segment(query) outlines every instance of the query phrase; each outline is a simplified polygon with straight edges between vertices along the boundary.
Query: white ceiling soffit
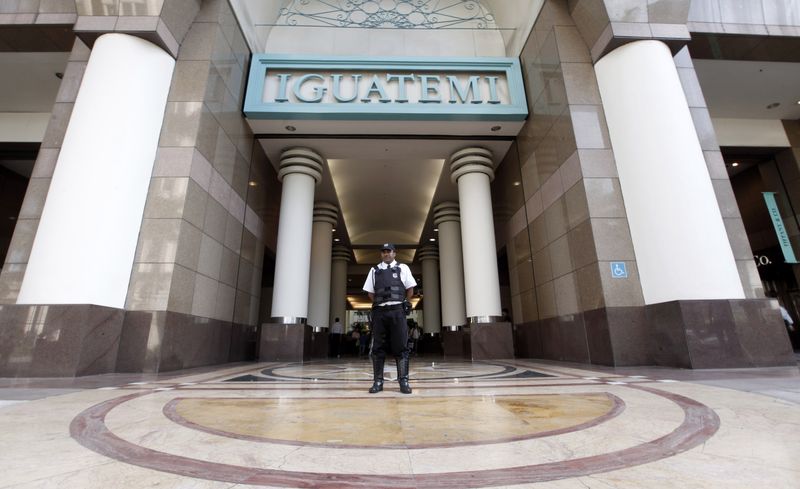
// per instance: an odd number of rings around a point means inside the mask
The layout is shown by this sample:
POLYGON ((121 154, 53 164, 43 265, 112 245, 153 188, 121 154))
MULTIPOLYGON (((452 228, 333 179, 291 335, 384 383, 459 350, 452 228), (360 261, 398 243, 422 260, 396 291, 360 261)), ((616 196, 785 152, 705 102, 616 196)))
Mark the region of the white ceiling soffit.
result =
POLYGON ((710 113, 713 118, 794 120, 800 118, 800 63, 716 60, 694 59, 695 69, 710 113))
MULTIPOLYGON (((507 140, 411 139, 391 138, 369 139, 287 139, 275 138, 259 140, 273 165, 279 165, 281 151, 293 147, 308 147, 322 155, 326 162, 321 183, 316 187, 315 200, 334 203, 340 207, 347 239, 354 247, 363 246, 368 248, 355 250, 357 263, 372 263, 379 259, 375 246, 387 242, 414 247, 420 241, 425 223, 432 206, 442 201, 458 199, 457 186, 451 182, 445 165, 450 155, 465 147, 478 146, 491 150, 498 165, 512 144, 507 140)), ((414 254, 414 249, 399 249, 398 260, 410 262, 414 254)))
POLYGON ((268 44, 274 27, 284 32, 288 27, 307 31, 306 37, 316 38, 316 42, 310 42, 305 46, 288 47, 294 52, 321 54, 387 56, 421 56, 425 52, 413 52, 416 44, 427 44, 428 56, 519 56, 545 0, 485 0, 477 2, 482 8, 476 9, 473 1, 453 0, 369 0, 362 2, 341 0, 231 0, 231 4, 252 52, 259 53, 270 51, 268 44), (464 52, 464 42, 439 43, 416 43, 415 38, 430 40, 430 32, 448 30, 454 38, 464 34, 474 34, 474 47, 470 46, 471 52, 464 52), (355 30, 372 31, 374 43, 347 43, 348 36, 343 32, 355 30), (402 42, 379 42, 385 36, 375 31, 401 30, 404 34, 402 42), (493 33, 499 35, 503 45, 500 53, 483 52, 493 33), (339 31, 342 35, 324 34, 322 30, 339 31), (429 28, 409 27, 428 23, 429 28), (474 19, 464 22, 465 17, 475 15, 474 19), (334 42, 321 42, 329 36, 334 42), (336 19, 341 12, 345 21, 336 19), (294 12, 308 15, 290 15, 294 12))
POLYGON ((0 53, 0 91, 3 95, 0 99, 0 112, 27 113, 51 113, 61 81, 56 73, 63 75, 66 68, 69 52, 15 53, 0 53))

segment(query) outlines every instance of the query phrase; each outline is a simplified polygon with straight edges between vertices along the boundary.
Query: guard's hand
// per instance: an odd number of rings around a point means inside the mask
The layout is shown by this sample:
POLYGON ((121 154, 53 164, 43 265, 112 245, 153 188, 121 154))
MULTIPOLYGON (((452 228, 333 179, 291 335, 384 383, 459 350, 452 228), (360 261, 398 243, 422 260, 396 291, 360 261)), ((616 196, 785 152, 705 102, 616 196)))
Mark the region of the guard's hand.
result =
POLYGON ((410 315, 410 314, 412 310, 412 305, 407 299, 403 301, 402 306, 403 311, 406 316, 410 315))

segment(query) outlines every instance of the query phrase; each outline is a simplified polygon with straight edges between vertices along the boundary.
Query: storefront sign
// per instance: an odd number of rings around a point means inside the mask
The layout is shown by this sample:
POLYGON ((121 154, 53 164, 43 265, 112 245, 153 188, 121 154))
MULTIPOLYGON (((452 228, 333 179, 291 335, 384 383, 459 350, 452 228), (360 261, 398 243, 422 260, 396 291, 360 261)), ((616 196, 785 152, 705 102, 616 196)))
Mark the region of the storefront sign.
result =
POLYGON ((382 59, 360 58, 297 58, 292 56, 258 55, 252 61, 245 103, 245 114, 251 119, 404 120, 496 120, 522 121, 528 116, 519 64, 515 58, 402 58, 382 59))
POLYGON ((776 201, 774 192, 762 192, 775 229, 776 235, 784 256, 785 262, 792 264, 798 263, 795 256, 789 237, 784 224, 776 201))

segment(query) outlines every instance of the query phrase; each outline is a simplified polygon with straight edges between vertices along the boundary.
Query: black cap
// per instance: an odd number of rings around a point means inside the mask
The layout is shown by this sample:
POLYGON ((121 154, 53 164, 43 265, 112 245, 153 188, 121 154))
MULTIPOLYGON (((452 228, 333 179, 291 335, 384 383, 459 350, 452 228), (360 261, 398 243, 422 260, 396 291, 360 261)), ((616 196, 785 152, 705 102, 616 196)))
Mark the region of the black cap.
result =
POLYGON ((395 251, 395 247, 393 244, 389 243, 385 243, 381 246, 381 250, 387 250, 395 251))

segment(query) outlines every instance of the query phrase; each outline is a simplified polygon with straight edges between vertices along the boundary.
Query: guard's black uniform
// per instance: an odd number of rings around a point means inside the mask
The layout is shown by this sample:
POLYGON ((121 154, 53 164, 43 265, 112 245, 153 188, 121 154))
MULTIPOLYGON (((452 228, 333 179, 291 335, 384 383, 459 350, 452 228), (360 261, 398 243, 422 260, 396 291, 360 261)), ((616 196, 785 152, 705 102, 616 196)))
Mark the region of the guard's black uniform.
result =
POLYGON ((397 358, 403 357, 407 360, 409 353, 407 342, 408 338, 408 328, 402 304, 379 306, 386 302, 403 302, 406 297, 405 288, 400 278, 400 266, 390 268, 382 269, 375 267, 374 272, 374 298, 372 312, 373 341, 372 352, 374 358, 385 359, 387 348, 397 358))

